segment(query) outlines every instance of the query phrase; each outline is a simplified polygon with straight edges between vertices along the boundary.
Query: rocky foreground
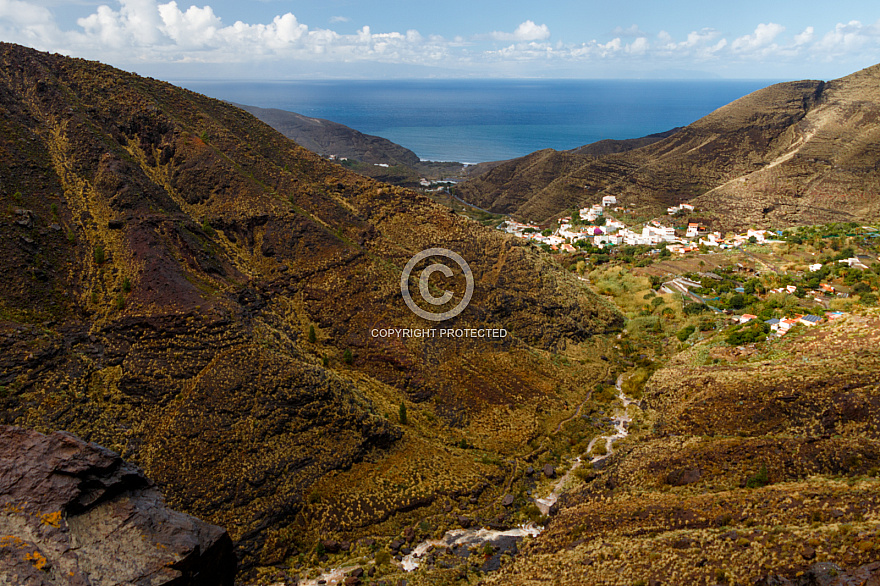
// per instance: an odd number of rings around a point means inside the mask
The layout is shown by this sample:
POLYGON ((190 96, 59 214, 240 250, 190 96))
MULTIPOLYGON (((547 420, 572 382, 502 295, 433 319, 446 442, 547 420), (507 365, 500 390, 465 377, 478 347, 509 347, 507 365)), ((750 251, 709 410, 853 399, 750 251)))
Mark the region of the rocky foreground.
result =
POLYGON ((0 584, 12 586, 107 586, 120 584, 194 586, 230 586, 235 582, 236 562, 231 539, 224 529, 166 507, 161 491, 138 469, 108 450, 62 431, 46 435, 12 426, 0 426, 0 584))

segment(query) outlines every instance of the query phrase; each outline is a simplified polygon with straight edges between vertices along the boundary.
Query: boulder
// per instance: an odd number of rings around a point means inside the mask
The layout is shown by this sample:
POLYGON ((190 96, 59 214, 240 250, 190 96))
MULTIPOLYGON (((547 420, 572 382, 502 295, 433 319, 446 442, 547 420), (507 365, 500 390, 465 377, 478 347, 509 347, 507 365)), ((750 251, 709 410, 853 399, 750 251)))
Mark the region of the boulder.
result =
POLYGON ((556 474, 555 469, 550 463, 544 465, 543 470, 543 474, 544 474, 546 478, 554 478, 556 474))
POLYGON ((506 494, 503 498, 501 502, 502 506, 508 507, 512 505, 514 501, 514 496, 510 494, 506 494))
POLYGON ((8 547, 0 547, 0 584, 111 586, 119 584, 140 584, 186 586, 233 586, 237 564, 231 539, 224 529, 168 508, 160 491, 140 470, 109 450, 65 432, 57 432, 47 435, 13 426, 0 426, 0 532, 8 547))

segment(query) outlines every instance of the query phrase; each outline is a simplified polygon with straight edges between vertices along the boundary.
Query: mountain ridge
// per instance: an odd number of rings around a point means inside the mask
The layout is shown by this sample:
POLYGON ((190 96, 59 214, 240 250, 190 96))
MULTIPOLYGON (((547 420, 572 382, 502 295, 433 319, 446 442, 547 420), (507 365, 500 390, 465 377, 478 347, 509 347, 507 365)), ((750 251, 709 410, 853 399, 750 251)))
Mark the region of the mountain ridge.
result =
POLYGON ((880 68, 874 66, 838 80, 788 82, 776 84, 740 98, 659 141, 627 152, 589 158, 570 152, 559 153, 543 151, 513 160, 459 186, 463 198, 490 211, 512 213, 522 218, 546 221, 574 207, 596 202, 605 194, 615 195, 625 204, 643 215, 658 215, 667 206, 690 202, 701 207, 710 222, 725 228, 784 226, 839 221, 866 221, 880 214, 875 165, 877 154, 873 148, 880 97, 875 81, 880 68))
POLYGON ((120 453, 162 486, 170 505, 228 529, 246 571, 312 550, 317 539, 379 523, 394 524, 418 507, 442 510, 441 498, 486 489, 498 469, 473 459, 467 448, 446 446, 438 437, 473 434, 471 443, 510 454, 541 432, 542 406, 561 405, 578 389, 578 381, 603 367, 595 357, 570 367, 550 360, 557 348, 590 342, 596 334, 620 330, 622 316, 549 258, 459 216, 419 194, 362 177, 305 150, 238 108, 179 88, 97 64, 0 43, 0 246, 9 278, 0 283, 1 421, 47 433, 63 429, 120 453), (447 327, 507 328, 506 340, 380 339, 369 334, 376 326, 426 328, 400 298, 401 269, 416 251, 439 246, 456 250, 469 261, 477 283, 471 305, 447 327), (310 499, 317 487, 340 474, 347 475, 346 487, 362 487, 358 512, 327 496, 310 499), (484 432, 522 396, 533 399, 501 433, 484 432), (408 454, 378 478, 396 477, 390 488, 377 490, 371 465, 408 454), (400 404, 411 407, 410 425, 395 422, 400 404))

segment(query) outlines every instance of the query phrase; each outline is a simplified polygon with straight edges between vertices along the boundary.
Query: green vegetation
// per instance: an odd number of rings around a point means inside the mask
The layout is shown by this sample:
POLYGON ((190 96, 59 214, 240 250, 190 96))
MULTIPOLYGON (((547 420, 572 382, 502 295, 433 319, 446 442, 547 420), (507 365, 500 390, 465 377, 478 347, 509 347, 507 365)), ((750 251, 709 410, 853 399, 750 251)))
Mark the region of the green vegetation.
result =
POLYGON ((93 254, 93 259, 95 263, 100 266, 104 264, 106 260, 105 251, 103 246, 99 245, 94 248, 93 254))
POLYGON ((696 326, 690 325, 683 328, 676 333, 678 339, 683 342, 687 340, 696 329, 696 326))
POLYGON ((399 423, 402 425, 408 425, 408 420, 406 404, 402 401, 399 405, 398 415, 399 423))
POLYGON ((731 346, 738 346, 758 342, 764 340, 770 331, 770 326, 765 323, 753 320, 752 322, 734 327, 728 334, 724 340, 731 346))
POLYGON ((353 355, 350 349, 346 349, 343 353, 342 358, 343 363, 347 365, 351 365, 353 362, 353 355))
POLYGON ((314 325, 309 325, 309 327, 307 337, 309 343, 315 343, 317 338, 316 339, 316 334, 315 330, 314 325))
POLYGON ((756 473, 748 478, 745 484, 747 488, 759 488, 765 486, 770 482, 766 463, 764 463, 756 473))

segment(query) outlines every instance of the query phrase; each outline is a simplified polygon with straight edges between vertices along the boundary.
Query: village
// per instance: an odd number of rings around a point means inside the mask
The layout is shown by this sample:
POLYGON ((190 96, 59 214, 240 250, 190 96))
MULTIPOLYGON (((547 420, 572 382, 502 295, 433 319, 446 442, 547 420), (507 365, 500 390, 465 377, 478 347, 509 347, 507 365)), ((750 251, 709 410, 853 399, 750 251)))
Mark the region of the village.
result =
MULTIPOLYGON (((670 220, 652 219, 633 229, 618 219, 628 213, 613 195, 607 195, 599 203, 580 209, 576 215, 559 218, 555 230, 507 219, 499 229, 558 255, 572 254, 572 258, 590 259, 594 268, 602 260, 608 259, 628 270, 653 271, 654 293, 658 301, 663 296, 680 300, 682 309, 688 313, 708 312, 728 329, 728 343, 735 345, 784 336, 797 326, 810 327, 840 319, 853 306, 874 306, 877 302, 879 259, 876 255, 878 230, 870 226, 850 226, 844 230, 858 234, 843 234, 834 239, 819 226, 817 234, 806 232, 807 228, 790 231, 755 229, 723 235, 694 222, 678 227, 669 224, 694 212, 694 207, 686 203, 666 209, 670 220), (678 258, 699 262, 701 270, 669 271, 668 261, 678 258), (733 257, 745 259, 725 267, 703 267, 705 260, 733 257), (788 250, 802 250, 802 257, 794 263, 772 245, 781 245, 788 250), (853 242, 862 242, 862 254, 857 253, 853 242), (822 253, 827 241, 833 250, 822 253)), ((665 306, 656 305, 641 311, 642 316, 665 306)))
MULTIPOLYGON (((743 234, 734 234, 723 238, 720 232, 711 232, 704 226, 691 222, 683 230, 668 226, 655 219, 645 223, 640 232, 632 229, 605 211, 625 212, 618 204, 616 196, 603 196, 601 203, 580 209, 577 217, 568 216, 559 218, 557 229, 542 229, 536 225, 507 220, 498 228, 517 237, 549 246, 551 251, 575 252, 578 246, 588 244, 600 248, 623 245, 636 246, 643 245, 662 246, 671 252, 681 254, 698 250, 700 245, 722 249, 742 246, 745 242, 761 244, 779 242, 771 238, 776 235, 766 230, 748 230, 743 234)), ((684 203, 667 209, 668 215, 673 216, 694 212, 694 206, 684 203)))

